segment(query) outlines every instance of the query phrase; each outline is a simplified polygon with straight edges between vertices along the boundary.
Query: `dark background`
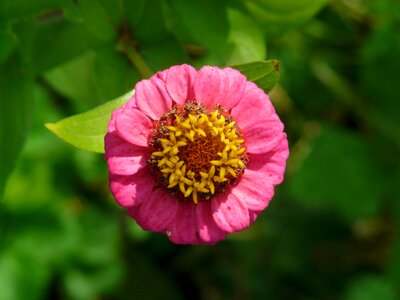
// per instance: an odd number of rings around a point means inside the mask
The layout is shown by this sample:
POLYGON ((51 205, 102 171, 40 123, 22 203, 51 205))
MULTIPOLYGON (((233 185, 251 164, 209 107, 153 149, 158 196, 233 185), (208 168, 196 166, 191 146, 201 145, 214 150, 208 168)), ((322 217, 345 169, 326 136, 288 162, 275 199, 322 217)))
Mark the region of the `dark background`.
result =
POLYGON ((5 194, 0 203, 0 300, 29 299, 326 299, 372 300, 400 299, 400 241, 398 234, 400 215, 400 8, 397 0, 259 0, 253 1, 173 0, 167 1, 145 0, 0 0, 0 194, 5 194), (273 201, 251 228, 213 246, 175 246, 165 236, 142 231, 114 201, 107 188, 107 169, 102 155, 75 149, 54 136, 43 125, 87 110, 127 92, 142 76, 118 46, 123 37, 129 39, 150 69, 158 71, 183 62, 199 67, 206 64, 222 66, 264 59, 281 60, 281 80, 270 96, 286 127, 291 151, 284 183, 278 187, 273 201))

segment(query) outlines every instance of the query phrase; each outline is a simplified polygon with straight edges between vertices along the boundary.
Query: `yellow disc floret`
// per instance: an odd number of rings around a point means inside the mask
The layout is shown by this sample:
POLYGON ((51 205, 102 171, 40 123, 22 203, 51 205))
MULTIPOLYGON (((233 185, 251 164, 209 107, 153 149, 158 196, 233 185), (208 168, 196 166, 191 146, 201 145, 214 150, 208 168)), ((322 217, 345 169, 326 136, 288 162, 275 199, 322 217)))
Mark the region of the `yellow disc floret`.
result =
POLYGON ((155 126, 150 145, 152 151, 149 163, 158 185, 166 187, 169 191, 183 199, 191 196, 195 204, 201 199, 208 199, 225 190, 228 185, 232 185, 235 181, 244 171, 245 166, 248 160, 244 143, 236 124, 225 110, 217 106, 209 112, 197 102, 191 101, 181 108, 176 107, 162 117, 155 126))

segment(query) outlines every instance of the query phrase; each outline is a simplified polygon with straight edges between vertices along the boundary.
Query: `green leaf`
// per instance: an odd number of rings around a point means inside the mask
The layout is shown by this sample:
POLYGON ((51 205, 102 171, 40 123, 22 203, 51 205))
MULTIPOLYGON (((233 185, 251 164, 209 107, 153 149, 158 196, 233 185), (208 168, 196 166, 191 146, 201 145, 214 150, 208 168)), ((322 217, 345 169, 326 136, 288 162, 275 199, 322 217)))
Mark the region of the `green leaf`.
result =
POLYGON ((104 49, 97 51, 94 61, 93 70, 94 74, 93 83, 97 87, 101 101, 104 102, 117 97, 126 91, 132 88, 135 83, 139 80, 139 74, 132 64, 120 53, 111 48, 109 49, 104 49))
MULTIPOLYGON (((133 1, 129 0, 124 0, 122 1, 122 5, 124 12, 124 18, 126 18, 126 20, 130 28, 138 28, 144 24, 138 25, 140 20, 144 12, 147 0, 137 0, 133 1)), ((114 1, 112 0, 106 0, 109 1, 114 1)))
POLYGON ((19 154, 21 150, 30 127, 33 106, 32 95, 32 86, 31 79, 25 66, 19 57, 14 55, 4 64, 0 68, 0 146, 0 199, 2 197, 6 181, 8 177, 15 165, 19 154))
POLYGON ((297 26, 312 18, 323 6, 327 4, 328 0, 304 0, 300 1, 296 0, 288 0, 284 1, 278 0, 259 0, 251 1, 241 0, 251 15, 259 22, 268 34, 269 36, 274 35, 278 35, 289 29, 297 26))
POLYGON ((4 62, 8 57, 10 55, 11 55, 17 43, 15 39, 12 34, 11 30, 9 28, 5 27, 6 28, 0 28, 0 64, 4 62))
POLYGON ((5 251, 0 251, 0 299, 7 299, 11 300, 28 299, 36 300, 43 299, 45 287, 47 283, 49 271, 36 261, 32 260, 29 256, 13 251, 15 249, 8 249, 5 251), (29 272, 25 271, 29 268, 29 272))
MULTIPOLYGON (((79 0, 78 3, 81 14, 84 21, 84 25, 85 31, 90 41, 93 46, 101 46, 105 44, 112 44, 117 37, 117 28, 119 25, 119 20, 115 20, 110 16, 110 12, 115 11, 115 9, 111 10, 111 6, 106 7, 98 0, 79 0)), ((118 3, 115 3, 114 7, 118 7, 118 3)))
POLYGON ((173 65, 180 64, 190 59, 174 36, 170 36, 168 40, 158 43, 146 44, 141 47, 141 53, 145 61, 148 62, 149 66, 152 70, 162 70, 168 68, 173 65))
POLYGON ((180 35, 184 34, 187 36, 180 36, 186 42, 196 43, 202 45, 219 56, 221 62, 224 61, 226 54, 232 50, 232 45, 228 44, 229 26, 225 1, 201 0, 193 0, 191 1, 181 0, 171 1, 172 10, 174 11, 177 19, 174 25, 175 33, 180 35))
POLYGON ((111 114, 115 109, 121 106, 133 95, 133 91, 132 91, 120 97, 87 112, 69 117, 56 123, 50 123, 46 124, 46 127, 58 136, 67 142, 81 149, 100 153, 104 153, 104 138, 109 120, 110 120, 111 114))
POLYGON ((252 81, 258 85, 262 89, 267 93, 271 91, 278 82, 280 75, 280 61, 276 60, 270 60, 266 61, 260 61, 231 66, 236 69, 246 76, 248 80, 252 81))
MULTIPOLYGON (((127 5, 126 9, 132 9, 132 2, 135 6, 135 11, 134 15, 127 17, 128 24, 130 25, 134 33, 135 40, 137 40, 140 45, 160 42, 168 40, 170 34, 167 29, 163 8, 163 1, 153 0, 146 0, 143 4, 140 0, 137 4, 136 1, 132 1, 131 5, 127 5)), ((127 10, 125 13, 127 16, 130 15, 130 11, 127 10)))
POLYGON ((97 92, 97 86, 94 82, 93 77, 93 62, 95 57, 95 53, 91 51, 82 54, 76 58, 58 66, 44 73, 44 78, 46 79, 47 83, 59 93, 64 96, 72 100, 74 104, 77 104, 76 111, 81 111, 99 105, 99 96, 97 92))
POLYGON ((37 15, 47 10, 47 11, 53 9, 61 8, 60 1, 58 0, 46 0, 36 1, 14 0, 2 0, 0 3, 0 24, 15 20, 37 15))
POLYGON ((267 53, 266 40, 263 33, 254 20, 245 14, 238 10, 229 8, 228 11, 228 18, 230 25, 229 38, 229 42, 234 45, 232 51, 228 57, 227 64, 236 64, 265 59, 267 53))
POLYGON ((20 42, 20 50, 25 60, 31 62, 34 75, 39 75, 45 71, 74 58, 87 51, 88 47, 84 33, 84 29, 82 25, 69 22, 62 19, 57 18, 43 22, 39 22, 32 20, 28 20, 22 21, 14 25, 13 29, 20 42))
POLYGON ((333 210, 339 213, 344 217, 351 221, 357 218, 374 216, 378 213, 385 195, 385 184, 381 179, 385 177, 378 164, 373 144, 350 132, 336 128, 324 126, 315 141, 310 145, 305 145, 304 148, 312 148, 305 150, 309 154, 300 165, 290 182, 289 189, 293 196, 303 204, 314 208, 333 210))
POLYGON ((398 23, 393 22, 393 25, 388 25, 384 27, 378 28, 369 36, 365 43, 361 52, 360 81, 365 97, 376 109, 385 114, 385 118, 395 123, 398 131, 400 127, 400 101, 400 89, 394 88, 398 83, 398 71, 400 67, 400 61, 397 59, 400 52, 400 34, 398 28, 398 23), (377 80, 377 74, 385 74, 385 80, 377 80))
POLYGON ((45 73, 45 78, 49 84, 61 94, 72 100, 79 112, 96 106, 109 100, 117 97, 131 88, 133 84, 138 80, 138 74, 132 65, 119 53, 112 49, 105 48, 96 52, 89 51, 80 56, 61 65, 45 73))

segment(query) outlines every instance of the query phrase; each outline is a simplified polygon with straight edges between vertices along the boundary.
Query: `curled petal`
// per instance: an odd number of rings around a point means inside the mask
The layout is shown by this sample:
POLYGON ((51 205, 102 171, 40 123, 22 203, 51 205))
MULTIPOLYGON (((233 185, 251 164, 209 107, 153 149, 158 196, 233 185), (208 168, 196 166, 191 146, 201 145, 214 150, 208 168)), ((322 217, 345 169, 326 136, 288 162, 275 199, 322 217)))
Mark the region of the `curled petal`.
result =
POLYGON ((152 128, 152 123, 149 118, 140 111, 134 108, 126 107, 121 114, 118 115, 115 121, 116 129, 118 135, 128 142, 137 146, 148 147, 148 140, 151 128, 152 128))
POLYGON ((203 242, 213 244, 225 238, 227 233, 220 228, 215 222, 212 216, 211 201, 202 201, 198 203, 196 211, 196 216, 199 236, 203 242))
POLYGON ((172 105, 172 101, 166 89, 165 84, 163 80, 157 76, 153 76, 152 78, 147 80, 143 80, 136 84, 134 96, 138 107, 141 111, 153 120, 158 120, 172 105))
POLYGON ((214 220, 217 225, 224 231, 230 233, 240 231, 248 227, 250 224, 249 212, 245 202, 232 193, 225 193, 211 200, 212 214, 214 220))
POLYGON ((172 196, 166 192, 162 189, 158 188, 158 189, 153 190, 149 198, 140 205, 137 212, 135 212, 136 220, 137 222, 143 229, 157 232, 161 232, 166 231, 171 222, 175 221, 176 216, 178 208, 178 202, 175 197, 172 196))
POLYGON ((128 207, 138 205, 144 201, 148 199, 152 191, 154 185, 154 181, 147 169, 145 169, 135 174, 128 176, 123 176, 111 174, 109 178, 110 184, 110 189, 114 197, 119 204, 124 207, 128 207))

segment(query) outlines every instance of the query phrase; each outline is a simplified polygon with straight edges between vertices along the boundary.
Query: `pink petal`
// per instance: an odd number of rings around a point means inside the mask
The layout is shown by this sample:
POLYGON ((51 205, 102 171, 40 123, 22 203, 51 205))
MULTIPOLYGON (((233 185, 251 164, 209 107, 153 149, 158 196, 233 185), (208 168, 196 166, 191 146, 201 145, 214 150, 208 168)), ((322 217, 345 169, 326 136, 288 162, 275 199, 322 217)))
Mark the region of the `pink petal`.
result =
POLYGON ((261 212, 260 211, 256 212, 258 211, 249 210, 250 222, 250 224, 253 224, 261 212))
POLYGON ((276 114, 271 102, 268 96, 257 85, 252 82, 247 82, 244 94, 241 100, 238 105, 233 108, 231 112, 233 118, 239 126, 240 128, 244 130, 257 124, 267 119, 272 119, 276 114))
POLYGON ((248 152, 254 154, 259 154, 268 152, 275 148, 280 142, 281 130, 278 125, 278 123, 274 120, 268 119, 270 120, 264 120, 253 125, 243 130, 245 143, 248 152))
POLYGON ((128 213, 132 219, 137 220, 139 215, 139 212, 140 204, 138 205, 128 207, 128 213))
POLYGON ((135 95, 134 93, 130 98, 124 105, 123 107, 126 107, 137 108, 136 100, 135 95))
POLYGON ((247 170, 253 170, 262 173, 264 177, 268 177, 271 182, 275 185, 279 184, 282 182, 287 160, 289 153, 288 142, 286 136, 286 134, 282 132, 280 135, 280 143, 274 149, 269 152, 262 154, 251 154, 249 157, 249 162, 247 166, 247 170))
POLYGON ((170 69, 168 69, 161 71, 157 72, 154 76, 160 79, 164 82, 165 82, 167 77, 168 71, 170 69))
POLYGON ((137 222, 143 229, 157 232, 161 232, 166 230, 171 222, 175 221, 179 203, 177 199, 159 187, 158 189, 153 190, 153 191, 148 199, 141 204, 138 211, 134 214, 137 222))
POLYGON ((140 111, 134 108, 126 107, 121 114, 118 115, 115 121, 116 128, 118 135, 130 143, 137 146, 147 147, 151 128, 152 128, 152 123, 149 118, 140 111))
POLYGON ((147 168, 135 174, 130 176, 122 176, 110 174, 109 178, 110 184, 110 189, 116 200, 121 206, 127 207, 141 204, 144 200, 148 199, 152 191, 154 185, 154 181, 147 168))
POLYGON ((196 215, 198 230, 200 238, 206 243, 214 244, 219 241, 225 238, 227 234, 225 231, 221 230, 217 225, 212 217, 211 202, 212 200, 208 201, 201 201, 197 204, 196 215))
POLYGON ((111 133, 108 133, 105 138, 105 158, 107 161, 108 169, 111 174, 122 175, 130 175, 134 174, 146 166, 146 163, 149 157, 148 149, 144 148, 135 146, 130 144, 124 140, 119 137, 115 132, 111 133))
POLYGON ((244 138, 246 142, 247 150, 250 153, 256 153, 256 154, 268 152, 278 144, 280 135, 283 129, 283 125, 276 114, 268 96, 252 82, 247 82, 245 92, 243 97, 237 106, 234 107, 231 112, 232 116, 244 134, 244 138))
POLYGON ((224 107, 228 109, 232 108, 240 102, 243 97, 246 85, 247 79, 243 74, 236 70, 228 67, 223 69, 223 70, 227 75, 229 79, 228 89, 223 100, 220 104, 224 107))
POLYGON ((170 96, 174 102, 181 105, 185 104, 189 100, 194 100, 193 85, 195 80, 196 74, 196 70, 192 67, 188 65, 184 64, 185 65, 171 67, 168 71, 168 73, 165 81, 167 90, 170 96))
POLYGON ((230 109, 238 104, 243 95, 246 82, 246 78, 239 72, 230 68, 221 69, 217 67, 206 66, 201 68, 197 75, 193 89, 194 89, 195 99, 207 107, 212 108, 219 103, 224 109, 230 109))
POLYGON ((172 105, 172 101, 168 93, 167 93, 164 81, 156 75, 148 80, 143 80, 136 84, 135 91, 135 95, 136 103, 139 109, 149 117, 153 120, 157 120, 166 112, 170 109, 172 105))
POLYGON ((197 233, 196 210, 196 205, 189 199, 185 202, 180 202, 176 216, 175 221, 170 223, 168 235, 170 240, 177 244, 197 244, 200 242, 197 233))
POLYGON ((268 178, 264 177, 262 172, 253 171, 248 169, 247 168, 245 172, 241 177, 238 182, 236 186, 232 188, 231 193, 235 195, 239 199, 245 202, 249 210, 260 211, 264 210, 267 206, 269 202, 272 198, 274 194, 274 187, 272 183, 268 178))
POLYGON ((250 221, 248 209, 245 202, 230 192, 227 192, 211 200, 212 215, 215 222, 223 231, 230 233, 240 231, 246 228, 250 225, 250 221))

